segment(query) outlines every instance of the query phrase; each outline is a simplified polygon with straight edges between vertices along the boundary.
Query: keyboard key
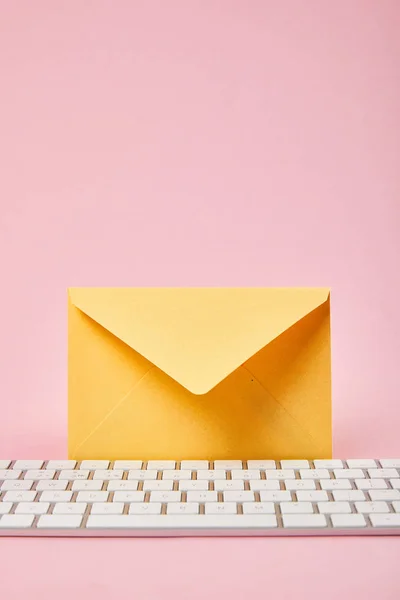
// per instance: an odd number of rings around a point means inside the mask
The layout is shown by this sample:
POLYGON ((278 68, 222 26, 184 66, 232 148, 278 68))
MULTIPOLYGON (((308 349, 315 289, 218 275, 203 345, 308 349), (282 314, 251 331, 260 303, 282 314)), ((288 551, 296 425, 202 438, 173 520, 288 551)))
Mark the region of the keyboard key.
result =
POLYGON ((245 502, 255 502, 254 491, 245 491, 224 491, 223 495, 224 501, 229 502, 236 502, 240 503, 245 502))
MULTIPOLYGON (((394 501, 392 504, 395 512, 400 513, 400 501, 394 501)), ((1 510, 1 503, 0 505, 0 512, 1 510)))
POLYGON ((388 514, 371 514, 370 519, 373 527, 381 527, 388 528, 392 527, 395 528, 400 527, 400 514, 394 513, 388 514))
POLYGON ((72 483, 72 491, 99 491, 102 489, 103 481, 91 480, 85 480, 81 481, 77 480, 72 483))
POLYGON ((125 503, 138 502, 144 502, 145 493, 142 491, 118 491, 114 493, 113 502, 121 502, 125 503))
POLYGON ((34 502, 37 492, 35 491, 7 491, 4 496, 3 501, 18 502, 34 502))
POLYGON ((260 471, 254 469, 250 470, 246 470, 242 469, 243 470, 232 470, 231 475, 233 480, 255 480, 260 479, 260 471))
POLYGON ((154 502, 150 503, 134 503, 130 505, 129 510, 129 514, 140 515, 160 515, 161 513, 162 504, 159 502, 154 502))
POLYGON ((390 479, 390 483, 393 489, 400 489, 400 479, 390 479))
POLYGON ((80 465, 80 469, 85 470, 89 470, 108 469, 110 464, 108 460, 99 460, 95 461, 91 460, 83 460, 80 465))
POLYGON ((187 502, 198 502, 202 503, 209 502, 217 502, 218 498, 218 493, 215 491, 187 491, 187 502))
POLYGON ((35 515, 46 514, 50 506, 50 503, 42 502, 21 502, 16 506, 15 514, 31 514, 35 515))
POLYGON ((232 502, 215 502, 211 503, 205 503, 205 515, 228 514, 237 514, 237 507, 236 503, 232 502))
POLYGON ((63 502, 70 502, 72 495, 72 491, 45 491, 41 493, 39 500, 41 502, 48 502, 52 503, 63 502))
POLYGON ((223 470, 205 470, 201 471, 197 471, 197 480, 213 480, 213 481, 222 479, 226 478, 226 472, 223 470))
POLYGON ((192 471, 203 470, 208 470, 209 468, 209 462, 206 460, 185 460, 181 461, 181 469, 187 469, 192 471))
POLYGON ((249 485, 250 483, 250 489, 253 491, 259 491, 264 490, 273 491, 278 490, 280 489, 280 485, 278 480, 250 480, 249 485))
POLYGON ((167 514, 199 514, 199 504, 195 502, 188 502, 184 503, 180 502, 174 502, 167 505, 167 514))
POLYGON ((107 486, 107 490, 110 491, 132 491, 137 490, 139 481, 135 480, 118 480, 116 481, 109 481, 107 486))
POLYGON ((307 529, 318 528, 322 528, 327 526, 327 524, 325 516, 321 514, 285 514, 282 516, 283 526, 286 528, 307 529))
POLYGON ((389 487, 388 486, 384 479, 356 479, 355 484, 357 488, 362 490, 379 489, 386 489, 389 487))
POLYGON ((315 490, 316 486, 314 480, 301 480, 297 479, 295 480, 288 480, 284 482, 285 484, 285 488, 288 490, 294 490, 292 491, 301 490, 315 490))
POLYGON ((107 502, 109 493, 108 491, 82 491, 77 494, 76 502, 94 503, 99 502, 103 502, 101 503, 107 502))
POLYGON ((276 462, 272 460, 249 460, 247 461, 248 469, 259 469, 263 470, 268 469, 277 469, 276 462))
POLYGON ((74 469, 76 465, 76 461, 74 460, 50 460, 45 467, 47 469, 59 471, 60 470, 69 470, 74 469))
POLYGON ((321 502, 328 501, 328 496, 327 492, 322 490, 308 491, 298 490, 300 491, 296 491, 296 496, 298 501, 321 502))
POLYGON ((366 522, 364 516, 361 514, 332 514, 331 517, 332 524, 334 528, 340 528, 342 529, 366 527, 366 522))
POLYGON ((214 469, 216 470, 220 469, 221 470, 234 470, 241 469, 243 468, 243 464, 241 460, 215 460, 214 463, 214 469))
POLYGON ((347 466, 352 469, 353 468, 365 469, 372 468, 376 468, 377 466, 376 461, 372 459, 349 459, 345 462, 347 462, 347 466))
MULTIPOLYGON (((83 515, 87 507, 87 504, 80 502, 77 503, 73 502, 59 502, 54 506, 53 510, 53 514, 70 514, 75 515, 73 514, 83 515)), ((98 505, 93 505, 96 506, 98 505)))
POLYGON ((0 519, 0 529, 23 529, 31 527, 34 519, 34 515, 4 514, 0 519))
POLYGON ((143 519, 143 515, 89 515, 87 523, 88 529, 102 529, 106 530, 127 529, 134 529, 142 534, 156 532, 161 529, 167 533, 171 533, 183 531, 190 532, 194 530, 205 531, 230 532, 257 531, 264 529, 277 528, 276 516, 267 514, 261 515, 214 514, 198 515, 150 515, 143 519))
POLYGON ((10 470, 0 469, 0 481, 17 480, 21 474, 22 472, 23 471, 17 470, 10 470))
POLYGON ((13 505, 13 502, 0 502, 0 515, 7 514, 9 513, 13 505))
POLYGON ((141 470, 142 468, 143 462, 140 460, 115 460, 113 468, 117 470, 141 470))
POLYGON ((57 480, 43 480, 45 481, 40 481, 38 482, 36 487, 37 491, 54 490, 66 490, 66 489, 68 485, 68 481, 64 480, 65 481, 57 480))
POLYGON ((59 475, 59 480, 66 480, 71 481, 80 480, 84 480, 88 479, 90 472, 89 470, 62 470, 59 475))
POLYGON ((8 469, 11 463, 11 460, 0 460, 0 470, 3 470, 8 469))
POLYGON ((54 478, 55 474, 55 470, 44 469, 44 470, 43 470, 34 469, 26 471, 24 478, 26 480, 51 480, 54 478))
POLYGON ((22 470, 37 469, 41 469, 43 465, 44 461, 42 460, 17 460, 14 465, 12 469, 22 470))
POLYGON ((95 470, 93 478, 95 480, 109 481, 112 480, 122 480, 122 479, 124 472, 123 470, 109 469, 108 470, 102 469, 98 469, 100 470, 95 470))
POLYGON ((365 478, 364 472, 360 469, 347 469, 343 468, 345 469, 334 469, 334 474, 336 479, 346 479, 365 478))
POLYGON ((192 474, 190 470, 168 470, 163 472, 162 476, 163 480, 170 480, 175 481, 186 480, 190 480, 192 474))
POLYGON ((361 501, 365 500, 365 493, 361 490, 334 490, 332 493, 335 501, 343 501, 350 502, 361 501))
POLYGON ((80 527, 82 520, 82 515, 74 515, 54 514, 49 515, 44 515, 39 518, 37 525, 37 529, 76 529, 80 527))
POLYGON ((365 501, 363 502, 355 502, 355 506, 358 513, 368 514, 373 513, 385 513, 389 512, 389 508, 387 503, 382 501, 365 501))
POLYGON ((179 489, 183 491, 189 491, 193 490, 198 491, 204 491, 208 490, 208 485, 209 487, 208 481, 204 480, 184 480, 179 482, 179 489))
POLYGON ((266 478, 270 480, 278 480, 291 479, 295 479, 295 474, 293 469, 277 469, 275 470, 266 470, 266 478))
POLYGON ((280 461, 282 470, 283 469, 293 469, 297 470, 302 469, 309 469, 310 467, 310 463, 306 460, 295 460, 289 459, 287 460, 282 460, 280 461))
POLYGON ((288 491, 278 490, 280 491, 270 491, 262 490, 258 493, 260 493, 260 497, 261 501, 266 502, 282 502, 286 501, 290 502, 292 498, 291 497, 291 493, 288 491))
POLYGON ((272 502, 248 502, 243 505, 243 514, 275 514, 275 504, 272 502))
POLYGON ((218 480, 214 481, 214 489, 218 491, 237 491, 244 490, 244 483, 243 481, 235 480, 227 480, 221 479, 223 480, 218 480))
POLYGON ((288 514, 304 514, 308 513, 313 514, 313 507, 311 502, 282 502, 280 505, 281 512, 283 515, 288 514))
POLYGON ((135 480, 139 481, 150 480, 156 480, 158 474, 157 470, 131 470, 128 474, 128 480, 135 480))
POLYGON ((181 502, 181 491, 153 491, 150 495, 150 502, 160 502, 164 503, 173 502, 181 502))
POLYGON ((320 469, 319 468, 332 470, 335 469, 339 469, 343 468, 343 463, 341 460, 335 459, 317 459, 313 461, 315 466, 315 468, 320 469))
POLYGON ((29 490, 31 489, 34 482, 33 481, 23 480, 11 480, 9 481, 4 481, 0 488, 2 492, 7 491, 18 490, 22 491, 25 490, 29 490))
POLYGON ((300 475, 301 479, 311 480, 330 479, 330 474, 328 470, 321 468, 317 468, 319 469, 300 470, 300 475))
POLYGON ((377 468, 375 469, 368 469, 368 473, 370 478, 372 479, 377 478, 384 478, 386 479, 395 478, 399 476, 396 470, 397 469, 391 468, 377 468))
POLYGON ((144 481, 143 488, 144 491, 172 491, 173 489, 173 481, 161 480, 158 480, 154 481, 144 481))
POLYGON ((319 512, 322 514, 332 514, 351 513, 351 507, 349 503, 344 501, 342 502, 338 502, 332 501, 334 502, 319 502, 318 505, 319 512))
POLYGON ((400 500, 400 490, 389 489, 385 490, 370 490, 368 493, 371 500, 376 501, 387 501, 400 500))
POLYGON ((91 508, 90 514, 122 514, 124 507, 124 502, 96 502, 91 508))
POLYGON ((379 461, 383 469, 384 468, 393 468, 400 469, 400 458, 396 458, 398 459, 380 459, 379 461))
POLYGON ((154 460, 150 460, 147 465, 147 469, 152 470, 160 471, 169 470, 175 470, 176 468, 176 461, 168 460, 163 460, 165 461, 160 460, 158 461, 154 460))
POLYGON ((349 480, 343 479, 331 479, 327 480, 321 480, 320 483, 322 489, 325 490, 329 491, 334 490, 348 490, 352 489, 351 483, 349 480))

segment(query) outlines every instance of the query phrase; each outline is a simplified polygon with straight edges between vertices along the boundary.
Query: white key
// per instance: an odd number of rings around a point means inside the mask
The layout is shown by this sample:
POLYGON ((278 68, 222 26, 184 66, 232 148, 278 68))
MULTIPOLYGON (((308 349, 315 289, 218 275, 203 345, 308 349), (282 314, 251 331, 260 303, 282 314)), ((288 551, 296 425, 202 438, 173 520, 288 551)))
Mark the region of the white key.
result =
POLYGON ((390 479, 390 483, 393 489, 400 489, 400 479, 390 479))
POLYGON ((0 519, 0 529, 24 529, 31 527, 34 519, 34 515, 24 515, 8 514, 4 514, 0 519))
POLYGON ((274 470, 266 470, 266 478, 272 480, 274 480, 295 479, 295 474, 293 469, 278 469, 274 470))
POLYGON ((315 466, 315 468, 320 469, 319 468, 332 470, 333 469, 339 469, 343 468, 343 464, 341 460, 337 459, 317 459, 313 461, 315 466))
POLYGON ((391 513, 389 514, 371 514, 370 519, 373 527, 381 527, 385 528, 396 527, 400 527, 400 514, 391 513))
POLYGON ((319 502, 318 505, 319 512, 322 514, 342 514, 351 513, 351 507, 349 502, 319 502))
POLYGON ((157 470, 131 470, 128 474, 128 480, 144 481, 145 480, 156 480, 158 474, 157 470))
POLYGON ((55 470, 49 470, 47 469, 43 470, 27 470, 24 476, 24 479, 29 480, 51 480, 54 478, 55 474, 55 470))
POLYGON ((302 529, 321 528, 326 527, 327 525, 325 516, 321 514, 286 514, 282 516, 283 526, 286 528, 298 528, 302 529))
POLYGON ((368 493, 372 501, 373 500, 378 501, 382 500, 383 501, 387 501, 400 500, 400 490, 388 489, 386 490, 370 490, 368 493))
POLYGON ((206 460, 185 460, 181 461, 181 469, 187 469, 192 471, 203 470, 208 470, 209 468, 209 462, 206 460))
POLYGON ((225 491, 223 495, 225 502, 236 502, 240 503, 245 502, 255 502, 254 492, 246 490, 247 491, 225 491))
POLYGON ((3 491, 19 490, 21 491, 25 490, 29 490, 31 489, 34 482, 33 481, 23 480, 12 480, 10 481, 4 481, 0 488, 2 492, 3 491))
POLYGON ((160 471, 169 470, 175 470, 176 468, 176 461, 170 460, 150 460, 147 465, 147 469, 152 470, 160 471))
POLYGON ((18 479, 22 471, 20 470, 10 470, 0 469, 0 481, 2 480, 6 481, 10 480, 14 480, 18 479))
MULTIPOLYGON (((392 504, 395 512, 400 513, 400 501, 394 501, 392 504)), ((0 505, 0 512, 1 510, 1 503, 0 505)))
POLYGON ((258 470, 253 469, 249 470, 232 470, 231 474, 233 480, 256 480, 260 479, 260 471, 258 470))
POLYGON ((168 470, 163 472, 162 476, 163 480, 170 480, 175 481, 186 480, 190 480, 191 478, 191 471, 189 470, 168 470))
POLYGON ((288 491, 279 490, 281 491, 270 491, 262 490, 258 493, 260 493, 260 497, 261 501, 266 502, 282 502, 286 501, 291 502, 291 493, 288 491))
POLYGON ((309 480, 311 479, 313 480, 328 479, 330 478, 330 474, 328 470, 323 468, 317 468, 319 469, 300 470, 300 475, 301 479, 309 480))
POLYGON ((87 504, 81 502, 77 503, 73 502, 65 503, 67 502, 60 502, 54 505, 53 514, 70 514, 75 515, 73 514, 83 515, 87 507, 87 504))
POLYGON ((77 494, 76 502, 94 503, 99 502, 107 502, 109 493, 106 491, 82 491, 77 494))
POLYGON ((100 491, 102 488, 103 481, 93 480, 85 480, 81 481, 77 480, 72 483, 72 491, 100 491))
POLYGON ((108 469, 110 462, 107 460, 83 460, 80 465, 80 469, 85 470, 95 470, 99 469, 103 470, 104 469, 108 469))
POLYGON ((332 493, 335 501, 343 501, 350 502, 361 501, 365 500, 365 493, 361 490, 334 490, 332 493))
POLYGON ((364 472, 360 469, 336 469, 333 471, 336 479, 346 479, 365 478, 364 472))
POLYGON ((298 490, 300 491, 296 491, 296 496, 298 501, 321 502, 328 501, 328 496, 327 492, 322 490, 308 491, 298 490))
POLYGON ((198 502, 202 503, 209 502, 217 502, 218 498, 218 493, 215 491, 187 491, 187 502, 198 502))
POLYGON ((232 502, 215 502, 211 503, 205 503, 205 515, 226 514, 237 514, 237 507, 236 503, 232 502))
POLYGON ((107 490, 110 491, 132 491, 137 490, 138 486, 138 481, 136 480, 119 480, 115 481, 110 481, 107 486, 107 490))
POLYGON ((114 463, 114 469, 119 470, 141 470, 143 463, 141 460, 116 460, 114 463))
POLYGON ((248 469, 259 469, 263 470, 268 469, 277 469, 276 462, 272 460, 249 460, 247 461, 248 469))
POLYGON ((395 468, 400 469, 400 458, 396 458, 398 459, 380 459, 379 461, 383 469, 384 468, 395 468))
POLYGON ((197 474, 197 479, 200 480, 218 480, 226 478, 226 472, 223 470, 204 470, 202 471, 198 471, 197 474))
POLYGON ((342 529, 366 527, 366 522, 364 516, 361 514, 332 514, 331 517, 332 524, 334 528, 340 528, 342 529))
POLYGON ((244 483, 243 481, 235 480, 227 480, 221 479, 223 480, 218 480, 214 481, 214 489, 218 491, 229 491, 229 490, 233 491, 237 491, 244 490, 244 483))
POLYGON ((160 502, 164 503, 173 502, 181 502, 181 491, 153 491, 150 495, 150 502, 160 502))
POLYGON ((76 461, 74 460, 49 460, 45 468, 47 469, 59 471, 60 470, 69 470, 74 469, 76 465, 76 461))
POLYGON ((179 489, 183 491, 188 491, 192 490, 197 491, 204 491, 208 490, 208 481, 204 480, 184 480, 179 482, 179 489))
POLYGON ((297 480, 288 480, 284 482, 287 490, 294 490, 292 491, 301 490, 315 490, 316 486, 314 480, 301 480, 295 479, 297 480))
POLYGON ((3 501, 18 502, 34 502, 37 492, 35 491, 7 491, 4 496, 3 501))
POLYGON ((383 468, 381 469, 377 468, 375 469, 368 469, 368 473, 370 478, 372 479, 379 478, 383 478, 387 479, 399 477, 398 473, 397 473, 396 469, 392 468, 383 468))
POLYGON ((35 515, 46 514, 50 506, 50 503, 42 502, 21 502, 16 506, 15 514, 31 514, 35 515))
POLYGON ((352 469, 353 468, 358 468, 362 469, 375 468, 377 467, 376 461, 372 459, 347 459, 347 466, 352 469))
POLYGON ((361 490, 380 489, 386 489, 389 487, 388 486, 384 479, 356 479, 355 482, 356 487, 361 490))
POLYGON ((122 502, 126 503, 137 502, 143 502, 145 495, 143 491, 129 491, 125 492, 121 491, 114 492, 113 502, 122 502))
POLYGON ((249 485, 250 483, 250 489, 253 491, 259 491, 264 490, 273 491, 278 490, 280 489, 280 485, 278 480, 250 480, 249 485))
POLYGON ((88 479, 90 472, 89 470, 62 470, 59 475, 59 480, 66 480, 71 481, 80 480, 84 480, 88 479))
POLYGON ((387 503, 382 501, 365 501, 363 502, 355 502, 355 506, 358 513, 368 514, 373 513, 385 513, 389 512, 389 507, 387 503))
POLYGON ((65 481, 57 480, 43 480, 45 481, 40 481, 38 482, 36 487, 37 491, 54 490, 66 490, 66 489, 68 485, 68 481, 64 480, 65 481))
POLYGON ((11 460, 0 460, 0 470, 3 470, 8 469, 11 462, 11 460))
POLYGON ((143 488, 144 491, 172 491, 173 489, 173 481, 161 480, 158 480, 154 481, 144 481, 143 488))
POLYGON ((348 490, 352 489, 351 483, 349 480, 345 479, 332 479, 328 480, 321 480, 320 483, 322 489, 325 490, 331 491, 332 490, 348 490))
POLYGON ((299 460, 285 459, 287 460, 282 460, 280 461, 282 470, 283 469, 293 469, 297 470, 302 469, 310 469, 310 465, 308 461, 306 460, 299 460))
POLYGON ((44 461, 42 460, 17 460, 14 465, 12 469, 22 470, 37 469, 41 469, 43 465, 44 461))
POLYGON ((48 502, 52 503, 65 502, 70 502, 72 497, 72 491, 43 491, 39 499, 40 502, 48 502))
POLYGON ((13 503, 11 502, 0 502, 0 515, 9 513, 13 505, 13 503))
POLYGON ((112 470, 108 469, 109 470, 100 469, 102 470, 96 470, 94 473, 93 479, 96 480, 110 481, 111 480, 121 480, 123 476, 124 472, 123 470, 115 470, 117 469, 112 470))
POLYGON ((280 505, 281 512, 284 516, 284 514, 308 514, 306 513, 313 514, 313 506, 311 502, 282 502, 280 505))
POLYGON ((176 515, 181 514, 199 514, 199 504, 195 502, 188 502, 184 503, 180 502, 174 502, 176 503, 171 503, 167 505, 167 514, 172 514, 176 515))
POLYGON ((160 515, 161 513, 162 503, 152 502, 154 503, 136 503, 130 504, 129 510, 129 514, 140 515, 160 515))
POLYGON ((143 515, 128 515, 89 515, 87 529, 109 530, 118 529, 133 529, 138 532, 148 533, 157 532, 161 529, 163 533, 184 531, 191 532, 197 529, 202 532, 207 531, 230 532, 247 532, 258 531, 277 527, 277 521, 275 515, 239 515, 235 514, 177 515, 149 515, 144 520, 143 515))
POLYGON ((275 506, 273 502, 249 502, 244 504, 243 505, 243 514, 275 514, 275 506))
POLYGON ((241 460, 215 460, 214 463, 214 469, 217 470, 217 469, 224 470, 239 470, 243 468, 243 464, 241 460))
POLYGON ((39 518, 37 525, 37 529, 76 529, 80 527, 82 520, 82 515, 70 515, 52 514, 50 515, 44 515, 39 518))
POLYGON ((91 508, 90 514, 122 514, 124 507, 124 502, 99 502, 94 504, 91 508))

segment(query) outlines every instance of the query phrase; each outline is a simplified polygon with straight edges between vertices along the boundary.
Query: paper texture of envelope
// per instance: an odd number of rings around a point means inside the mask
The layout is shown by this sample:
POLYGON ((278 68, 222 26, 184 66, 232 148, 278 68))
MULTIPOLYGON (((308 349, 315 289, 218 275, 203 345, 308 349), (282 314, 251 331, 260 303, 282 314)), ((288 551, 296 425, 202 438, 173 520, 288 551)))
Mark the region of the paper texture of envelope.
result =
POLYGON ((229 459, 330 458, 332 449, 331 418, 330 296, 327 288, 70 288, 68 293, 68 455, 74 459, 229 459))

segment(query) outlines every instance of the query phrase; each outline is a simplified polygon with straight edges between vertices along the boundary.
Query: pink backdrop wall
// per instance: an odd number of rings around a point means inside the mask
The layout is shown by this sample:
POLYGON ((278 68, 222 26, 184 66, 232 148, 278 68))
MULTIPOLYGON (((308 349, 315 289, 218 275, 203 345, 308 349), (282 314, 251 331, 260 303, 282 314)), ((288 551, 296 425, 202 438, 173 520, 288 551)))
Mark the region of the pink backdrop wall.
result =
MULTIPOLYGON (((1 111, 0 176, 0 393, 1 421, 0 454, 4 457, 62 457, 66 455, 66 287, 74 285, 331 285, 332 309, 335 455, 352 456, 399 455, 400 412, 398 375, 400 354, 399 279, 400 173, 400 8, 397 0, 316 0, 279 2, 226 0, 132 1, 47 0, 7 2, 1 4, 0 35, 1 111)), ((144 598, 155 598, 161 589, 183 598, 202 598, 205 587, 192 587, 203 568, 211 572, 215 594, 228 590, 233 599, 263 590, 272 573, 281 578, 280 597, 289 598, 301 584, 315 593, 326 585, 330 565, 340 560, 342 579, 331 583, 325 599, 349 589, 353 595, 373 589, 383 598, 398 598, 400 583, 394 579, 395 554, 399 555, 399 540, 344 540, 31 541, 0 540, 0 555, 7 570, 19 559, 31 579, 18 583, 19 589, 64 593, 88 588, 100 598, 111 591, 113 568, 119 589, 129 589, 126 551, 147 579, 135 581, 144 598), (44 581, 37 568, 52 557, 55 544, 62 563, 86 556, 86 568, 78 564, 76 581, 65 582, 59 566, 44 581), (186 564, 179 582, 171 575, 172 558, 186 564), (160 578, 152 577, 151 562, 157 559, 160 578), (320 573, 312 580, 308 574, 313 563, 320 573), (108 569, 99 569, 105 556, 109 556, 108 569), (297 577, 286 578, 287 568, 297 577)), ((16 587, 9 583, 9 598, 19 597, 16 587)))

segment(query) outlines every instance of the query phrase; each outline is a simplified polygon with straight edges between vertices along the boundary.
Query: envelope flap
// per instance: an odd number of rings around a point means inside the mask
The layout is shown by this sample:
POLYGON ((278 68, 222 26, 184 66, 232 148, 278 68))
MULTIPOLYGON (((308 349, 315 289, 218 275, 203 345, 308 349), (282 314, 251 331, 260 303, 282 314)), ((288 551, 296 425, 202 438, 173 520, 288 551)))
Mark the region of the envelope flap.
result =
POLYGON ((278 336, 328 299, 330 291, 326 288, 69 288, 71 303, 194 394, 203 394, 208 392, 243 363, 278 336))

